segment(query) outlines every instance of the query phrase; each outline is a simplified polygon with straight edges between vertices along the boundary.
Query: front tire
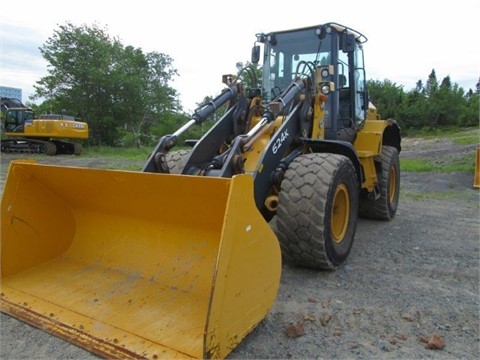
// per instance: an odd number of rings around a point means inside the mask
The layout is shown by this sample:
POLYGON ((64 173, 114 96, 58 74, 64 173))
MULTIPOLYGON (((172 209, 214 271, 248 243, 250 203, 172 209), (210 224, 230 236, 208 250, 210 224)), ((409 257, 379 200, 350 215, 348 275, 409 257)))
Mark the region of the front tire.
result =
POLYGON ((171 174, 181 174, 185 166, 187 159, 188 156, 190 152, 187 150, 175 150, 177 151, 173 151, 167 152, 166 157, 166 162, 168 167, 171 174))
POLYGON ((358 197, 359 185, 353 164, 347 157, 335 154, 306 154, 298 157, 289 165, 282 182, 276 219, 274 229, 277 233, 285 260, 300 266, 315 269, 323 269, 332 270, 342 265, 348 257, 353 244, 356 228, 358 213, 358 197))

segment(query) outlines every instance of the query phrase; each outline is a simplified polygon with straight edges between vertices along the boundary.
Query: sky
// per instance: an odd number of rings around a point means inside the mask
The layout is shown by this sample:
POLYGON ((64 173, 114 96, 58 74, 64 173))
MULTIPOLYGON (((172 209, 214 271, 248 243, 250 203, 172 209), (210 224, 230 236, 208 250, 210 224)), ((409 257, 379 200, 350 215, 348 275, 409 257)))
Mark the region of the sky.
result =
POLYGON ((25 0, 6 9, 2 8, 0 15, 0 85, 21 88, 24 102, 34 93, 34 84, 47 74, 47 63, 38 51, 61 25, 68 23, 78 26, 94 24, 106 29, 111 38, 118 38, 124 46, 130 45, 143 51, 163 53, 173 58, 172 66, 180 73, 170 84, 179 94, 179 100, 185 111, 191 113, 206 96, 217 96, 223 88, 221 81, 222 75, 236 73, 235 63, 249 61, 256 34, 312 26, 329 22, 336 22, 359 31, 368 38, 364 48, 367 80, 388 80, 410 92, 419 79, 425 83, 433 68, 439 81, 447 76, 465 90, 474 89, 480 75, 480 53, 479 28, 480 0, 458 0, 454 1, 422 0, 383 1, 379 0, 304 1, 262 1, 180 0, 156 2, 151 0, 137 0, 132 3, 106 0, 61 1, 53 0, 25 0))

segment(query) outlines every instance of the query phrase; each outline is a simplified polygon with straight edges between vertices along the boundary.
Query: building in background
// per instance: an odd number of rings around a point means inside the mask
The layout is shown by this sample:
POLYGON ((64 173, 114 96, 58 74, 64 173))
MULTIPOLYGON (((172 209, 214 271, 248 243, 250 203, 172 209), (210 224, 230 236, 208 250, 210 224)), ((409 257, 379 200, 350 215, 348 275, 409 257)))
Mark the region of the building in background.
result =
POLYGON ((23 89, 10 87, 0 86, 0 97, 13 98, 22 101, 22 90, 23 89))

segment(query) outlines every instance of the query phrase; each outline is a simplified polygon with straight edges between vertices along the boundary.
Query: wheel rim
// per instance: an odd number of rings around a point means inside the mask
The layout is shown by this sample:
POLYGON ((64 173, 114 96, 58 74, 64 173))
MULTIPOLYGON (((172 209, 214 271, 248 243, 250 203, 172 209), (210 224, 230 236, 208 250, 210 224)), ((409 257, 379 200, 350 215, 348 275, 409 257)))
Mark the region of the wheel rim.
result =
POLYGON ((333 205, 332 209, 331 220, 332 237, 335 243, 340 243, 342 242, 347 231, 350 211, 350 202, 348 194, 348 190, 344 183, 337 187, 333 201, 333 205))
POLYGON ((389 184, 389 200, 390 204, 394 203, 395 202, 395 198, 397 182, 396 175, 396 171, 394 166, 393 165, 390 169, 389 184))

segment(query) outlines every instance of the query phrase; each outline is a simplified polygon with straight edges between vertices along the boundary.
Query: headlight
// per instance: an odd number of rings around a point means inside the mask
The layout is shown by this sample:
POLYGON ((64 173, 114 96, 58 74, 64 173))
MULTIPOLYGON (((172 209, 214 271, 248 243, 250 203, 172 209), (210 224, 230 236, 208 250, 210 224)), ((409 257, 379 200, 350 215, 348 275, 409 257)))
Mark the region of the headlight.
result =
POLYGON ((333 82, 322 82, 324 83, 320 83, 319 86, 320 92, 325 95, 327 95, 331 92, 334 91, 334 86, 333 82))

